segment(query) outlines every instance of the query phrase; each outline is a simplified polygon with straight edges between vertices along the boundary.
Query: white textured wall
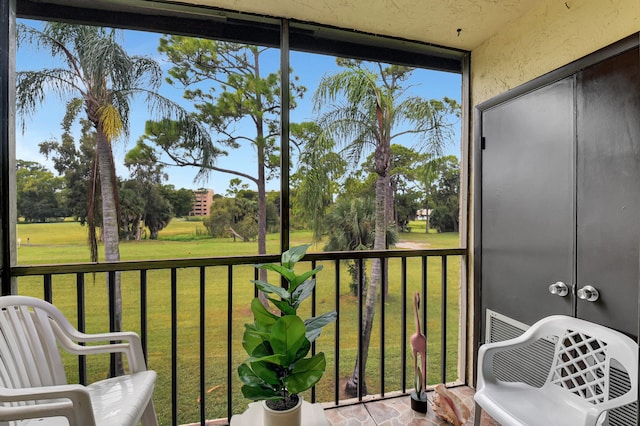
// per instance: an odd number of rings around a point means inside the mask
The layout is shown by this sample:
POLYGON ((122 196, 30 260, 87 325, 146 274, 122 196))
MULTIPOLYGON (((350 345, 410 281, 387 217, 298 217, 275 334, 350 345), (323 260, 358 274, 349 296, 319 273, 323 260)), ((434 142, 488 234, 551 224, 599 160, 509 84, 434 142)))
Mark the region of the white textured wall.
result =
POLYGON ((509 24, 477 48, 472 51, 471 68, 472 106, 510 89, 571 62, 625 37, 640 31, 640 0, 534 0, 539 3, 521 18, 509 24))

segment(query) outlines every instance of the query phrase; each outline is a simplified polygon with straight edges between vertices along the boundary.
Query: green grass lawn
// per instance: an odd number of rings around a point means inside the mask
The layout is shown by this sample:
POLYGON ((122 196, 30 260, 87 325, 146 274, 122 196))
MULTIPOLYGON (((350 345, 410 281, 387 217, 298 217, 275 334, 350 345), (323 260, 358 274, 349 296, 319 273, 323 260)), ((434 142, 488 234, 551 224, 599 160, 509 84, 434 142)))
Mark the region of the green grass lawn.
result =
MULTIPOLYGON (((227 391, 227 314, 229 305, 232 313, 231 360, 234 413, 243 411, 248 402, 242 398, 235 368, 247 357, 241 344, 244 323, 252 321, 249 305, 253 295, 254 268, 250 266, 234 266, 230 293, 227 267, 206 268, 205 305, 205 377, 207 394, 199 395, 199 313, 200 293, 198 268, 184 268, 177 271, 178 410, 180 423, 196 422, 199 418, 199 401, 205 399, 208 418, 226 417, 227 391)), ((201 222, 174 219, 156 241, 121 242, 121 260, 192 258, 256 254, 258 243, 202 238, 204 228, 201 222)), ((161 424, 171 424, 171 288, 169 270, 148 271, 148 291, 149 367, 159 373, 154 399, 161 424)), ((399 259, 390 259, 389 264, 389 294, 385 300, 385 325, 381 326, 379 305, 376 313, 366 377, 370 394, 381 392, 380 355, 381 327, 385 334, 385 393, 401 388, 401 321, 402 317, 401 264, 399 259)), ((85 228, 73 221, 50 224, 18 224, 21 245, 18 251, 18 262, 22 265, 89 261, 85 228)), ((441 265, 439 257, 428 260, 428 282, 427 301, 429 358, 428 381, 431 385, 440 382, 441 290, 441 265)), ((339 379, 347 378, 354 368, 357 348, 357 299, 349 294, 348 275, 345 265, 340 264, 340 346, 339 379)), ((447 380, 455 380, 457 376, 459 306, 459 258, 449 258, 447 277, 447 380)), ((87 332, 108 331, 108 306, 104 274, 86 275, 87 332)), ((139 291, 139 272, 122 273, 123 327, 129 330, 140 331, 139 291)), ((327 357, 327 370, 317 389, 317 398, 321 401, 333 401, 335 361, 334 346, 337 325, 329 325, 317 342, 317 351, 324 351, 327 357)), ((433 248, 459 247, 458 234, 425 233, 423 222, 412 224, 412 232, 399 234, 399 239, 433 248)), ((335 264, 327 262, 317 278, 317 313, 336 309, 335 264)), ((54 302, 75 323, 76 276, 53 276, 54 302)), ((415 330, 412 301, 414 292, 421 290, 422 268, 419 259, 408 259, 407 264, 407 297, 406 341, 415 330)), ((20 277, 18 292, 42 297, 42 278, 20 277)), ((88 370, 91 381, 106 376, 108 369, 108 357, 89 360, 88 370)), ((311 242, 311 232, 291 232, 291 246, 311 242)), ((279 234, 270 234, 267 243, 269 253, 279 253, 279 234)), ((66 361, 71 382, 76 374, 76 361, 69 357, 66 361)), ((408 371, 406 379, 408 388, 412 387, 413 374, 408 371)), ((322 243, 311 247, 309 251, 322 251, 322 243)), ((408 348, 407 366, 412 366, 413 361, 408 348)), ((310 267, 303 262, 300 267, 310 267)), ((300 316, 310 316, 303 311, 300 316)))

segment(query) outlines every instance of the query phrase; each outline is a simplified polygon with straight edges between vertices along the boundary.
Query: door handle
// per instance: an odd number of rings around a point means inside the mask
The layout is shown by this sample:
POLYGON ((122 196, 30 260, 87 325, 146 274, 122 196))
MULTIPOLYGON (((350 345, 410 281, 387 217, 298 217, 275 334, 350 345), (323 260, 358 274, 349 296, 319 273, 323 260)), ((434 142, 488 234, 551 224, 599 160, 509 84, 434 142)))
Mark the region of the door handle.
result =
POLYGON ((591 302, 596 302, 599 298, 599 292, 597 289, 590 285, 585 285, 577 291, 577 295, 579 299, 591 302))
POLYGON ((564 283, 560 281, 557 282, 553 284, 551 284, 548 288, 549 292, 554 295, 556 295, 562 297, 566 296, 569 292, 568 286, 564 283))

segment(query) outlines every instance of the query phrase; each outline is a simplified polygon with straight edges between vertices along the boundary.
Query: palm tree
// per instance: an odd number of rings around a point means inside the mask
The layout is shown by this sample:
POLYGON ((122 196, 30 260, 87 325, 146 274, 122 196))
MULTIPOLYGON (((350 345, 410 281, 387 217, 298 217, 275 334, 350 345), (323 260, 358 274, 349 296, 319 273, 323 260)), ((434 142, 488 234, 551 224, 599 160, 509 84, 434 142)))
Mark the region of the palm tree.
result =
MULTIPOLYGON (((451 125, 448 121, 448 115, 455 112, 459 105, 453 100, 445 98, 441 101, 408 96, 403 85, 413 72, 413 68, 395 65, 375 64, 375 71, 368 68, 361 61, 338 59, 338 64, 347 68, 338 74, 323 77, 314 95, 314 109, 319 113, 328 102, 330 108, 321 114, 319 120, 320 128, 325 129, 331 139, 342 145, 345 156, 355 165, 359 164, 361 154, 374 150, 373 169, 377 175, 375 191, 375 233, 373 250, 383 250, 387 248, 386 233, 392 211, 387 208, 386 198, 388 194, 391 159, 391 141, 398 137, 410 134, 419 137, 424 144, 422 149, 439 154, 448 140, 451 125)), ((363 345, 362 360, 358 358, 353 372, 346 385, 346 393, 356 396, 358 387, 360 363, 364 372, 367 359, 378 289, 382 280, 380 259, 373 259, 369 287, 367 292, 361 340, 363 345)), ((366 394, 366 384, 363 376, 361 383, 362 392, 366 394)))
MULTIPOLYGON (((18 25, 18 44, 29 42, 39 49, 47 51, 63 65, 59 67, 17 73, 17 111, 24 116, 32 114, 42 105, 48 93, 54 93, 67 103, 67 114, 64 118, 76 117, 83 109, 96 132, 95 151, 90 179, 87 215, 91 261, 98 261, 95 215, 96 200, 101 199, 101 234, 104 244, 105 260, 111 262, 120 261, 119 242, 119 202, 117 181, 111 143, 121 136, 128 137, 130 103, 137 94, 145 95, 151 110, 163 116, 172 115, 184 124, 183 130, 197 137, 206 137, 197 126, 188 121, 186 113, 172 102, 159 95, 157 91, 162 81, 162 72, 160 66, 150 58, 128 55, 117 42, 117 31, 97 27, 48 22, 41 30, 24 25, 18 25)), ((121 331, 122 315, 122 304, 120 288, 120 275, 116 274, 114 288, 109 290, 115 292, 115 306, 109 306, 115 316, 115 329, 121 331)), ((115 368, 116 375, 123 371, 122 358, 117 356, 115 368)))
MULTIPOLYGON (((371 198, 346 198, 342 197, 336 202, 326 218, 326 224, 328 239, 324 247, 324 251, 345 251, 370 250, 374 245, 375 212, 374 203, 371 198)), ((366 272, 362 277, 358 261, 350 260, 347 266, 352 279, 351 290, 353 295, 358 295, 360 288, 366 288, 367 282, 366 272)), ((388 228, 386 239, 389 244, 395 244, 397 240, 397 232, 392 228, 388 228)))

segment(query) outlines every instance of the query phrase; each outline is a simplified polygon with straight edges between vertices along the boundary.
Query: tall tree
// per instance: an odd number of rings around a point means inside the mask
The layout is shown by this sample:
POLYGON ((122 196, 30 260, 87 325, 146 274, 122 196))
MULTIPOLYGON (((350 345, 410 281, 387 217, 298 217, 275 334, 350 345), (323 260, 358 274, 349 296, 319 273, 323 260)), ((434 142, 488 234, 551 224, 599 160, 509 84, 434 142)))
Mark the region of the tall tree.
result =
POLYGON ((173 216, 173 211, 170 202, 162 196, 158 185, 153 185, 147 195, 144 218, 144 224, 149 230, 149 239, 157 241, 159 232, 160 231, 168 226, 173 216))
POLYGON ((459 198, 460 176, 460 164, 458 158, 454 156, 445 156, 439 164, 437 187, 433 194, 433 201, 434 207, 430 219, 430 225, 440 232, 457 232, 459 227, 459 198))
MULTIPOLYGON (((95 131, 95 153, 89 179, 88 223, 91 258, 96 262, 98 254, 93 210, 99 193, 101 202, 102 224, 101 230, 106 261, 119 261, 119 219, 118 188, 111 143, 121 137, 128 137, 130 104, 133 98, 139 94, 144 95, 152 111, 177 119, 182 125, 183 132, 189 132, 196 140, 202 135, 197 125, 187 126, 187 114, 174 103, 159 95, 157 91, 161 83, 162 71, 158 63, 149 58, 129 55, 117 41, 118 31, 97 27, 48 22, 41 30, 24 25, 18 25, 17 40, 18 46, 26 42, 51 54, 60 66, 17 73, 17 105, 19 114, 29 115, 43 105, 47 94, 54 93, 67 103, 67 113, 65 118, 76 117, 82 109, 95 131)), ((116 274, 114 289, 116 301, 110 308, 115 313, 115 328, 120 331, 122 322, 122 304, 120 286, 120 275, 116 274)), ((116 374, 124 371, 121 355, 116 358, 116 374)))
POLYGON ((427 154, 423 161, 416 167, 416 186, 423 195, 422 200, 422 208, 424 208, 426 214, 425 229, 425 233, 429 233, 429 219, 432 195, 434 188, 434 183, 438 176, 439 164, 443 161, 442 157, 435 157, 429 154, 427 154))
POLYGON ((17 208, 18 216, 22 216, 26 222, 45 222, 52 219, 56 220, 63 216, 61 207, 60 198, 64 184, 63 178, 55 177, 51 171, 47 169, 39 163, 30 161, 17 160, 16 182, 17 202, 17 208))
POLYGON ((291 199, 292 209, 295 217, 303 221, 307 227, 313 231, 313 240, 320 241, 326 229, 325 217, 334 201, 334 197, 339 193, 339 182, 342 178, 347 168, 346 161, 334 150, 335 142, 327 139, 318 125, 312 121, 291 125, 291 134, 296 146, 300 147, 300 153, 297 160, 297 168, 291 176, 291 199))
MULTIPOLYGON (((62 121, 63 133, 60 140, 50 139, 39 144, 40 151, 47 159, 51 159, 58 174, 63 177, 65 183, 66 203, 71 215, 83 225, 87 224, 88 191, 91 168, 95 154, 95 132, 91 123, 86 119, 80 119, 81 134, 77 145, 71 131, 74 119, 68 113, 62 121)), ((95 220, 99 219, 99 212, 94 210, 96 216, 95 220)))
MULTIPOLYGON (((160 40, 159 51, 165 54, 173 66, 170 70, 170 83, 185 86, 185 98, 193 101, 199 120, 209 125, 221 146, 234 149, 250 143, 258 160, 255 174, 250 174, 216 165, 206 157, 202 156, 199 148, 186 139, 170 140, 155 137, 156 141, 176 164, 196 166, 206 170, 231 174, 256 184, 258 197, 258 254, 266 253, 267 212, 266 185, 268 177, 278 168, 277 146, 276 142, 280 132, 280 84, 278 71, 265 72, 264 56, 269 49, 263 47, 220 41, 178 36, 166 36, 160 40), (238 126, 241 121, 247 125, 238 126)), ((292 105, 295 106, 295 99, 303 94, 304 89, 291 83, 292 105)))
POLYGON ((149 238, 153 240, 157 238, 159 231, 168 225, 172 217, 173 211, 172 207, 168 200, 164 197, 159 187, 168 177, 164 170, 164 165, 160 162, 155 150, 140 139, 134 148, 129 151, 125 156, 124 163, 129 170, 132 177, 138 184, 140 195, 144 200, 144 210, 142 221, 145 227, 149 228, 149 238))
POLYGON ((169 201, 172 207, 174 216, 179 217, 188 216, 191 211, 192 211, 194 202, 194 194, 192 190, 184 188, 176 189, 174 185, 169 184, 160 186, 160 190, 165 199, 169 201))
POLYGON ((168 179, 168 175, 164 172, 164 165, 159 162, 159 159, 154 149, 146 144, 140 139, 136 144, 134 148, 127 152, 124 159, 124 164, 129 170, 130 174, 133 178, 146 185, 156 185, 160 184, 168 179))
MULTIPOLYGON (((408 95, 405 86, 414 69, 409 67, 376 63, 371 65, 355 60, 338 59, 338 64, 346 68, 341 72, 323 77, 314 96, 315 110, 320 113, 318 123, 328 134, 331 139, 342 145, 346 157, 352 160, 352 164, 359 164, 361 154, 374 150, 374 170, 377 176, 375 194, 375 232, 374 249, 383 250, 387 248, 386 233, 391 213, 386 202, 388 196, 391 160, 391 141, 403 135, 412 135, 419 137, 427 151, 440 152, 447 142, 451 126, 449 115, 455 113, 458 107, 453 99, 430 100, 408 95)), ((378 290, 382 281, 380 259, 373 259, 370 282, 366 297, 362 342, 362 359, 358 358, 353 372, 346 385, 346 393, 356 396, 359 382, 362 389, 366 394, 365 377, 359 378, 360 363, 365 371, 378 290)))
MULTIPOLYGON (((325 219, 328 238, 323 250, 330 251, 346 251, 369 250, 373 247, 375 236, 375 210, 373 198, 368 198, 343 196, 338 199, 325 219)), ((352 295, 358 295, 360 288, 365 289, 367 285, 367 279, 366 274, 360 275, 359 261, 347 261, 347 267, 352 278, 350 287, 352 295)), ((390 227, 387 231, 387 241, 393 245, 397 239, 397 233, 390 227)))
MULTIPOLYGON (((392 220, 404 230, 406 225, 406 221, 401 221, 398 212, 399 203, 397 198, 402 194, 406 195, 409 184, 414 178, 414 165, 418 163, 421 156, 417 151, 399 144, 392 144, 390 148, 391 160, 390 158, 389 187, 389 191, 387 195, 387 210, 391 212, 392 220)), ((403 201, 407 202, 407 197, 403 197, 403 201)))
POLYGON ((143 217, 145 212, 146 202, 141 195, 143 192, 138 181, 132 179, 122 182, 119 191, 120 200, 121 230, 121 238, 128 240, 134 240, 138 241, 142 239, 143 221, 143 217))
POLYGON ((231 230, 240 214, 240 211, 234 200, 230 198, 220 197, 216 197, 215 201, 211 207, 209 216, 204 218, 203 223, 208 232, 212 237, 217 238, 228 236, 233 232, 231 230))

